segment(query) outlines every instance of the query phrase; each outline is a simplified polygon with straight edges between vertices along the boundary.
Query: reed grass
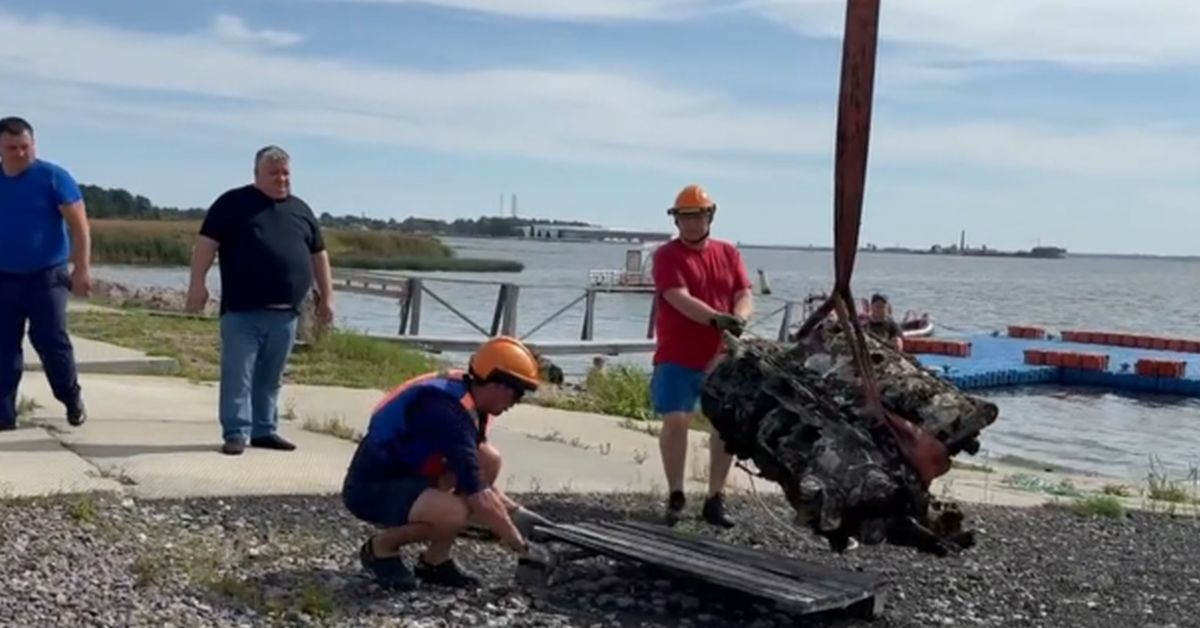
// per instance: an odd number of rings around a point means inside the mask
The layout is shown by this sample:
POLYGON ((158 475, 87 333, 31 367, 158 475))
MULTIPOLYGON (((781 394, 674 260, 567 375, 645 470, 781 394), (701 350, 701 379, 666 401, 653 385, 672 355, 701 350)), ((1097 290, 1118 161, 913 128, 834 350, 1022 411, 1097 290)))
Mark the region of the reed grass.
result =
MULTIPOLYGON (((511 260, 457 258, 449 247, 435 237, 389 231, 369 231, 325 229, 323 233, 331 260, 335 267, 363 269, 431 271, 514 272, 523 270, 522 262, 511 260)), ((92 219, 91 223, 93 263, 162 266, 187 266, 190 262, 192 249, 200 226, 199 221, 100 219, 92 219)))

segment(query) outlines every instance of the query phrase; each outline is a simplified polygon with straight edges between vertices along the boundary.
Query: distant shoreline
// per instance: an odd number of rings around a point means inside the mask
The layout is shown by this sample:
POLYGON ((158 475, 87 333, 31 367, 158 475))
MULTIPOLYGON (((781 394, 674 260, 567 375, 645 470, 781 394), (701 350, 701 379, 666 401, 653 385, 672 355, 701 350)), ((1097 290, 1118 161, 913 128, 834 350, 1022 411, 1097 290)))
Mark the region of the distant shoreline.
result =
MULTIPOLYGON (((515 236, 491 237, 456 235, 440 235, 441 239, 486 241, 497 240, 543 244, 596 244, 614 246, 639 247, 645 245, 657 244, 657 242, 613 241, 582 239, 559 239, 549 240, 519 237, 515 236)), ((971 254, 961 255, 943 252, 934 253, 927 250, 906 248, 878 248, 874 249, 859 247, 859 253, 882 254, 898 254, 949 257, 968 257, 1034 259, 1045 259, 1052 260, 1056 258, 1044 258, 1019 252, 1003 251, 990 251, 985 254, 971 254)), ((1137 259, 1179 261, 1200 261, 1200 255, 1173 255, 1167 254, 1131 253, 1076 252, 1067 252, 1066 258, 1113 259, 1137 259)), ((734 242, 740 250, 766 250, 833 253, 833 247, 824 245, 777 245, 734 242)))

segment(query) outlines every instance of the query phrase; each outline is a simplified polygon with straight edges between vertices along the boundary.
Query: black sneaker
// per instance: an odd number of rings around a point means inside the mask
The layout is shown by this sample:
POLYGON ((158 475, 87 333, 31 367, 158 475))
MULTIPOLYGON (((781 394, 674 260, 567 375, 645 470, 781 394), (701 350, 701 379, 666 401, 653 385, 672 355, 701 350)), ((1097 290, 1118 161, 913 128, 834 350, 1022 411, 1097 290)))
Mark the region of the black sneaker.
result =
POLYGON ((669 495, 665 516, 666 525, 673 527, 681 520, 683 511, 686 505, 686 499, 685 494, 681 491, 674 491, 669 495))
POLYGON ((80 401, 67 407, 67 413, 66 417, 69 424, 76 427, 80 426, 86 421, 87 417, 86 407, 82 401, 80 401))
POLYGON ((735 527, 735 522, 729 517, 725 511, 723 495, 719 493, 707 498, 704 503, 702 513, 704 520, 710 524, 728 529, 735 527))
POLYGON ((379 584, 386 588, 399 591, 405 591, 413 589, 416 584, 413 574, 404 563, 402 556, 375 557, 372 546, 372 541, 369 537, 360 549, 359 558, 363 569, 371 573, 379 584))
POLYGON ((244 451, 246 446, 244 442, 239 440, 231 440, 224 443, 221 449, 221 453, 228 455, 241 455, 244 451))
POLYGON ((480 586, 481 582, 478 576, 460 567, 454 559, 449 559, 435 566, 426 562, 423 555, 415 567, 415 575, 422 580, 431 584, 457 588, 474 588, 480 586))
POLYGON ((277 434, 273 434, 265 436, 255 437, 251 439, 250 444, 252 447, 276 450, 281 451, 292 451, 297 448, 294 444, 284 439, 277 434))

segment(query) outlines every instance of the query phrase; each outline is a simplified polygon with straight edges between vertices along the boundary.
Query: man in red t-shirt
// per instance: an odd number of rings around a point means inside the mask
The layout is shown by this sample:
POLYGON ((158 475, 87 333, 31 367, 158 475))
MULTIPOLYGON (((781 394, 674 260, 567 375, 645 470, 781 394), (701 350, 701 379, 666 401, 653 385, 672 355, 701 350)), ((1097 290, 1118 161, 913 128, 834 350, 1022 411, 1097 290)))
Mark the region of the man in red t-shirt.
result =
MULTIPOLYGON (((666 517, 669 526, 677 524, 686 503, 683 485, 690 422, 697 410, 703 379, 722 353, 721 331, 727 330, 736 335, 741 335, 752 310, 752 286, 738 250, 730 243, 710 238, 710 229, 717 205, 699 185, 688 185, 678 195, 668 214, 674 217, 679 236, 660 247, 654 254, 653 267, 657 313, 655 324, 657 345, 653 360, 654 369, 651 381, 651 394, 655 413, 663 417, 660 448, 669 489, 666 517)), ((710 468, 709 493, 702 509, 703 518, 712 524, 728 528, 735 524, 725 513, 723 491, 732 461, 719 436, 714 432, 710 437, 710 468)))

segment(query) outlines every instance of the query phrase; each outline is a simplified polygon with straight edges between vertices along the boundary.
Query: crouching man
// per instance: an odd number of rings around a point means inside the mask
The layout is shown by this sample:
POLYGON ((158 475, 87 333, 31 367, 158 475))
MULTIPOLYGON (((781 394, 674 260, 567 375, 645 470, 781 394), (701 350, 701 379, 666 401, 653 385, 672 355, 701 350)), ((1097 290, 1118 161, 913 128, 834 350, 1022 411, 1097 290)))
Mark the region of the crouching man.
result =
POLYGON ((456 563, 450 552, 456 539, 472 520, 492 531, 503 544, 519 554, 529 551, 528 539, 535 524, 550 525, 549 521, 515 503, 494 485, 501 466, 500 452, 486 440, 489 420, 511 408, 525 393, 538 389, 538 361, 525 345, 509 337, 496 337, 482 344, 471 358, 468 370, 422 375, 406 382, 387 394, 375 408, 367 430, 349 466, 343 487, 343 503, 354 516, 383 529, 366 541, 360 550, 361 564, 384 586, 402 590, 414 587, 417 578, 429 583, 455 587, 475 587, 479 578, 456 563), (427 543, 413 570, 408 569, 401 552, 404 546, 419 542, 427 543))

